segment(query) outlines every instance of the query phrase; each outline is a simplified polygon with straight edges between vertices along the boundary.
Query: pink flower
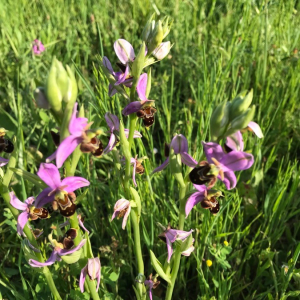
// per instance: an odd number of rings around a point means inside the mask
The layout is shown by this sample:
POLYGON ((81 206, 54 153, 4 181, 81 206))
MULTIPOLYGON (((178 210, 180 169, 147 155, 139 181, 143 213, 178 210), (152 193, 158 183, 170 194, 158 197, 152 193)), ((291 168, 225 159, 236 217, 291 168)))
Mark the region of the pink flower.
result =
POLYGON ((41 41, 37 39, 36 38, 33 42, 33 44, 32 49, 35 55, 39 55, 46 50, 45 49, 45 48, 41 41))

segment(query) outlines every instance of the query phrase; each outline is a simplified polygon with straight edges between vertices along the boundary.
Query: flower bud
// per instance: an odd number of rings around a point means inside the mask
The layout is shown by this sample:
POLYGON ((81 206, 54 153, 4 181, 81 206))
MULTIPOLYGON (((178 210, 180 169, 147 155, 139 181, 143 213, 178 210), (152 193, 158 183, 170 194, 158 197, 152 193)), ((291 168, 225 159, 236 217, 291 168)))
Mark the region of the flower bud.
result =
POLYGON ((155 27, 155 20, 153 20, 155 14, 154 12, 147 22, 143 30, 142 35, 142 40, 146 43, 150 35, 155 27))
POLYGON ((139 52, 134 61, 132 67, 132 74, 134 78, 139 78, 140 75, 144 67, 145 61, 145 51, 146 47, 144 41, 140 48, 139 52))
POLYGON ((210 119, 210 127, 211 139, 214 141, 218 140, 219 137, 221 137, 224 131, 228 124, 229 120, 229 112, 230 104, 225 102, 224 102, 220 104, 219 104, 213 112, 210 119))
POLYGON ((224 133, 227 136, 234 133, 235 132, 244 128, 245 128, 254 117, 255 111, 255 105, 251 106, 253 107, 247 109, 244 113, 234 119, 231 124, 231 128, 226 132, 229 132, 229 134, 224 133))
POLYGON ((50 107, 49 103, 45 94, 45 89, 42 87, 38 87, 34 92, 34 96, 36 103, 39 108, 47 109, 51 108, 50 107))
POLYGON ((155 50, 154 50, 152 54, 156 59, 161 60, 166 57, 169 53, 171 48, 171 44, 170 41, 169 41, 161 43, 155 50))
POLYGON ((149 37, 148 48, 148 52, 151 53, 161 44, 164 36, 164 30, 163 32, 162 22, 159 20, 155 25, 155 27, 152 33, 149 37))
POLYGON ((57 83, 58 70, 57 69, 56 59, 54 57, 52 63, 46 83, 46 95, 51 108, 55 113, 61 113, 62 105, 62 94, 59 87, 57 83))
POLYGON ((171 21, 169 17, 164 17, 162 24, 163 30, 163 39, 169 34, 173 21, 172 19, 171 21))
POLYGON ((230 120, 232 121, 237 117, 244 113, 249 107, 252 101, 253 97, 253 91, 251 88, 251 90, 245 97, 245 91, 240 94, 233 100, 231 105, 230 108, 230 114, 229 112, 230 120))

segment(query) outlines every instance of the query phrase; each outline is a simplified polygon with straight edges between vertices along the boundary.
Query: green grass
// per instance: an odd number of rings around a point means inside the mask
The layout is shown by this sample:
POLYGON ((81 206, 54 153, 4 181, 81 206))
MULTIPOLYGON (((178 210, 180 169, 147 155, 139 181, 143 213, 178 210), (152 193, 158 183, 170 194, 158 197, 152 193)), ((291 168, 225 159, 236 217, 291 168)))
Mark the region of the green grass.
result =
MULTIPOLYGON (((298 50, 300 32, 299 1, 280 0, 276 1, 217 0, 195 1, 49 1, 9 0, 0 2, 0 98, 0 126, 10 130, 9 136, 17 135, 19 154, 18 167, 36 173, 38 165, 55 150, 49 132, 56 127, 54 119, 34 106, 33 97, 34 87, 43 85, 53 56, 76 69, 79 85, 79 102, 85 105, 86 115, 97 126, 105 126, 104 114, 108 110, 120 116, 126 100, 117 97, 107 97, 107 83, 100 71, 98 55, 105 55, 115 63, 116 59, 113 50, 113 42, 119 38, 126 38, 137 48, 143 27, 151 13, 160 12, 161 16, 169 15, 175 20, 168 40, 174 43, 169 58, 153 66, 151 99, 156 99, 157 114, 155 124, 150 130, 139 127, 144 137, 143 142, 137 141, 135 151, 140 156, 148 156, 145 175, 138 178, 138 188, 143 204, 141 229, 146 274, 153 272, 149 256, 150 249, 161 259, 166 259, 166 247, 157 237, 161 230, 156 223, 176 225, 178 221, 178 187, 168 169, 151 177, 151 171, 163 161, 164 143, 170 141, 174 133, 182 133, 188 138, 190 153, 199 161, 202 157, 201 140, 209 140, 208 123, 213 109, 220 102, 233 99, 240 91, 254 89, 254 103, 257 107, 255 121, 261 125, 265 137, 260 140, 250 134, 244 136, 247 148, 255 157, 255 164, 251 169, 240 173, 238 188, 228 192, 219 185, 225 195, 221 202, 221 212, 215 217, 199 207, 195 208, 186 220, 185 229, 195 228, 195 253, 182 260, 173 299, 277 299, 298 298, 300 294, 300 267, 297 261, 300 250, 299 216, 300 210, 299 183, 299 113, 300 63, 298 50), (48 47, 46 53, 39 57, 31 55, 31 42, 37 37, 48 47), (225 239, 233 250, 226 254, 226 260, 220 257, 225 239), (214 263, 209 269, 206 265, 206 258, 214 263), (283 264, 289 265, 288 273, 284 274, 283 264), (154 155, 153 148, 159 149, 154 155)), ((130 226, 123 232, 120 221, 110 221, 115 201, 123 195, 110 155, 96 160, 84 154, 76 173, 92 181, 87 196, 81 203, 80 211, 85 215, 85 224, 92 232, 91 238, 94 255, 100 254, 102 266, 101 296, 105 299, 134 299, 132 284, 135 278, 135 260, 130 226)), ((16 234, 16 223, 1 200, 0 231, 0 298, 7 299, 51 299, 42 275, 28 266, 20 248, 20 240, 16 234)), ((82 299, 78 291, 69 293, 79 277, 77 268, 60 263, 49 268, 58 270, 54 278, 64 299, 82 299)), ((16 175, 11 185, 22 200, 41 190, 16 175)), ((167 285, 163 280, 155 291, 156 299, 162 299, 167 285)), ((53 214, 47 225, 62 222, 58 215, 53 214)), ((43 227, 45 222, 40 221, 35 227, 43 227)), ((45 228, 44 241, 50 231, 45 228)))

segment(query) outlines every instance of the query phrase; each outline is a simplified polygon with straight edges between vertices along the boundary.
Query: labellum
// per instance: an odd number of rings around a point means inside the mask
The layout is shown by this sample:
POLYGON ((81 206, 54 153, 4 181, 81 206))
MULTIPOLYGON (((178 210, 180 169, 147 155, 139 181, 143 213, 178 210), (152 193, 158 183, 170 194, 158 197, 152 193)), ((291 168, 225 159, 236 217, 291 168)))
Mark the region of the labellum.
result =
POLYGON ((81 143, 80 148, 81 152, 86 153, 91 153, 96 157, 100 157, 103 153, 103 145, 101 141, 96 137, 92 137, 94 138, 91 138, 90 142, 85 143, 81 143))
POLYGON ((45 219, 49 218, 50 216, 50 215, 47 209, 43 208, 35 208, 35 207, 30 210, 30 219, 33 220, 37 220, 38 218, 45 219))
POLYGON ((211 171, 211 167, 208 162, 204 161, 203 161, 198 164, 200 165, 196 167, 189 173, 189 177, 192 183, 195 184, 199 185, 208 184, 209 189, 212 185, 213 187, 217 180, 217 178, 216 176, 212 174, 207 174, 211 171))
POLYGON ((138 161, 137 161, 136 165, 136 169, 135 169, 137 174, 144 174, 145 170, 142 164, 138 161))
POLYGON ((219 212, 220 208, 219 202, 217 201, 216 197, 212 197, 209 199, 207 198, 202 201, 201 203, 201 207, 205 209, 209 209, 210 212, 215 215, 216 214, 219 212))
POLYGON ((12 153, 14 149, 14 147, 13 143, 9 140, 2 137, 0 137, 0 152, 4 151, 6 153, 12 153))
POLYGON ((143 124, 144 122, 145 127, 150 127, 154 122, 154 114, 155 114, 157 110, 154 108, 150 106, 149 106, 145 108, 140 110, 136 113, 139 118, 143 119, 143 124))
POLYGON ((72 239, 72 240, 76 238, 77 234, 77 230, 75 228, 71 228, 65 233, 67 234, 65 234, 67 238, 72 239))
POLYGON ((55 199, 57 202, 60 213, 65 217, 70 217, 75 213, 77 205, 74 203, 74 196, 76 200, 76 197, 74 193, 65 194, 67 193, 63 194, 64 198, 57 198, 55 199))

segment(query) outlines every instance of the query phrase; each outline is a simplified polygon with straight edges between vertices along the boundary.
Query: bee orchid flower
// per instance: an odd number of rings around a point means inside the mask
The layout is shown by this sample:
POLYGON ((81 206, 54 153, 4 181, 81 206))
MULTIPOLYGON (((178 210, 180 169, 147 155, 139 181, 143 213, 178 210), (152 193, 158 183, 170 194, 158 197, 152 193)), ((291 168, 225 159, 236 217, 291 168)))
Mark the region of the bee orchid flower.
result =
POLYGON ((53 250, 49 258, 46 262, 43 263, 32 259, 29 259, 29 265, 33 267, 40 267, 49 266, 53 264, 57 261, 61 261, 62 260, 61 256, 63 256, 71 254, 77 251, 83 247, 87 240, 83 239, 76 247, 72 248, 74 244, 70 242, 70 245, 64 245, 63 243, 57 242, 54 238, 51 242, 53 250))
POLYGON ((192 183, 200 185, 204 184, 209 183, 208 188, 211 188, 215 183, 218 177, 223 182, 228 190, 229 190, 235 187, 237 182, 234 172, 235 171, 245 170, 249 168, 253 165, 254 161, 253 155, 245 152, 239 151, 232 151, 226 154, 220 145, 216 143, 210 142, 206 143, 202 142, 207 161, 202 162, 190 172, 189 176, 192 183))
POLYGON ((35 200, 34 197, 30 197, 23 202, 20 201, 16 196, 14 192, 10 192, 10 204, 15 208, 22 211, 18 217, 17 226, 17 231, 19 235, 22 235, 24 227, 29 220, 37 220, 38 218, 45 219, 50 217, 49 212, 44 208, 36 208, 33 204, 35 200))
MULTIPOLYGON (((172 140, 170 146, 174 151, 175 155, 180 155, 182 163, 190 167, 196 167, 197 165, 197 161, 192 158, 188 153, 188 143, 186 137, 181 134, 176 134, 172 140)), ((169 163, 169 156, 167 152, 167 159, 158 167, 151 173, 153 174, 160 171, 161 171, 166 168, 169 163)))
POLYGON ((97 256, 97 258, 92 258, 88 259, 88 262, 86 266, 81 270, 79 284, 80 289, 83 294, 84 290, 84 283, 87 275, 88 276, 90 280, 94 280, 97 279, 97 283, 96 292, 98 292, 100 282, 101 274, 101 265, 100 260, 97 256))
POLYGON ((102 154, 103 148, 102 143, 98 139, 93 131, 88 129, 92 123, 88 123, 88 118, 77 117, 77 108, 78 104, 75 102, 69 125, 69 129, 70 135, 63 140, 59 145, 56 151, 51 156, 46 159, 46 162, 49 162, 56 158, 56 163, 58 168, 62 167, 62 166, 65 161, 74 151, 79 144, 82 152, 91 152, 98 157, 99 153, 99 150, 102 154))
POLYGON ((74 191, 82 187, 89 186, 90 182, 82 177, 67 177, 61 180, 59 172, 56 166, 52 164, 42 163, 37 174, 48 186, 40 193, 36 199, 36 207, 40 208, 41 207, 55 200, 56 200, 58 204, 61 211, 68 210, 73 204, 74 191))
POLYGON ((124 217, 123 220, 122 225, 122 229, 125 230, 126 225, 131 209, 130 201, 129 201, 125 199, 120 199, 115 203, 114 208, 114 212, 112 216, 111 221, 116 217, 119 219, 119 218, 124 217))

